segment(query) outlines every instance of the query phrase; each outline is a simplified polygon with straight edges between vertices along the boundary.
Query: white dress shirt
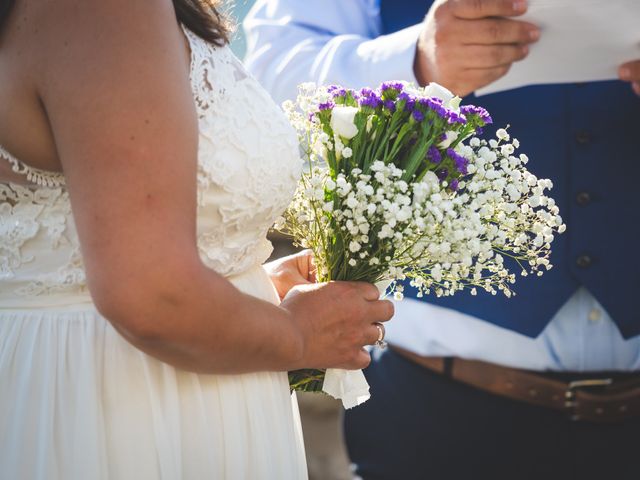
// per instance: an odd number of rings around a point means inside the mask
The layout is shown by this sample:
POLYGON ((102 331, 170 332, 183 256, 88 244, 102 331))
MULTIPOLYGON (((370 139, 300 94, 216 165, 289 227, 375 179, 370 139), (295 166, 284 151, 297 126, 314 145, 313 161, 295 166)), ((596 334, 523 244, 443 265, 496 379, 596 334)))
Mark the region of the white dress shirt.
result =
MULTIPOLYGON (((250 70, 272 94, 277 101, 295 97, 297 84, 312 81, 321 84, 334 83, 353 88, 376 85, 386 80, 415 81, 413 66, 416 43, 421 27, 419 17, 413 26, 392 34, 382 36, 378 0, 258 0, 244 22, 248 49, 245 61, 250 70)), ((411 299, 396 302, 396 315, 387 327, 387 341, 423 355, 434 356, 452 356, 481 360, 514 367, 535 370, 579 371, 640 370, 640 336, 625 340, 608 314, 588 291, 581 287, 557 312, 540 336, 533 339, 459 312, 411 299)))
POLYGON ((420 25, 414 26, 389 35, 380 36, 381 26, 378 0, 346 0, 342 1, 312 0, 258 0, 244 21, 247 44, 246 65, 278 102, 295 96, 298 84, 304 81, 314 81, 320 84, 339 84, 352 87, 377 85, 388 79, 415 81, 412 67, 420 25))

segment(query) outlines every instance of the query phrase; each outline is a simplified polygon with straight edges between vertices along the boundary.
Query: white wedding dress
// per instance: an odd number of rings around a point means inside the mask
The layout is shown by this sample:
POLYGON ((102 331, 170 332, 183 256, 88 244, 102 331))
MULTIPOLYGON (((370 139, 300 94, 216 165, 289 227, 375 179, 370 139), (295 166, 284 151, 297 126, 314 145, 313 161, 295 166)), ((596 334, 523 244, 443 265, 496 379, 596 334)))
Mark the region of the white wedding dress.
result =
MULTIPOLYGON (((89 293, 64 177, 60 174, 31 169, 0 147, 0 160, 8 174, 0 175, 0 480, 142 480, 267 479, 282 480, 307 478, 302 435, 295 398, 290 395, 286 372, 233 375, 207 375, 184 372, 143 353, 125 341, 95 309, 89 293)), ((203 263, 227 277, 238 289, 274 303, 279 299, 262 265, 272 250, 266 232, 290 201, 302 166, 295 137, 281 111, 227 48, 216 48, 184 29, 192 50, 191 83, 199 119, 198 192, 198 244, 203 263)))

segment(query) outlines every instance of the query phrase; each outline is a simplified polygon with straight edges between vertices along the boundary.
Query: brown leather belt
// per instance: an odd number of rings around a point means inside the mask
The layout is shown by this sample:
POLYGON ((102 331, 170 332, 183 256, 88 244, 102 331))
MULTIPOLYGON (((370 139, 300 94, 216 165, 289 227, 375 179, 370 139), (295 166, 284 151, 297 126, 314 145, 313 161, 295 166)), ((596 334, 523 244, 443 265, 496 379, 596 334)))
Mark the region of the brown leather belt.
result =
POLYGON ((542 373, 505 367, 490 363, 447 357, 425 357, 395 346, 391 346, 392 350, 409 360, 434 372, 445 375, 454 380, 503 397, 564 412, 573 420, 603 423, 613 423, 640 416, 640 374, 625 374, 619 378, 595 375, 591 378, 583 378, 568 382, 559 380, 542 373))

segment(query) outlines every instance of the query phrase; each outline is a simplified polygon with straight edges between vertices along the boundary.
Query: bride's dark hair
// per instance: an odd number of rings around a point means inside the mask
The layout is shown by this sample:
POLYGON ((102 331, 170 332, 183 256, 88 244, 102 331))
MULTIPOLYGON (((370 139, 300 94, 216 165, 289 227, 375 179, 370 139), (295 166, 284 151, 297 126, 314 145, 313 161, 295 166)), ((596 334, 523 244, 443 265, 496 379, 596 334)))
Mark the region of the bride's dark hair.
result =
MULTIPOLYGON (((176 14, 177 20, 203 39, 219 46, 226 44, 229 40, 229 25, 224 17, 218 9, 221 0, 172 0, 176 14)), ((11 10, 14 5, 16 0, 0 0, 0 31, 9 16, 11 10)))

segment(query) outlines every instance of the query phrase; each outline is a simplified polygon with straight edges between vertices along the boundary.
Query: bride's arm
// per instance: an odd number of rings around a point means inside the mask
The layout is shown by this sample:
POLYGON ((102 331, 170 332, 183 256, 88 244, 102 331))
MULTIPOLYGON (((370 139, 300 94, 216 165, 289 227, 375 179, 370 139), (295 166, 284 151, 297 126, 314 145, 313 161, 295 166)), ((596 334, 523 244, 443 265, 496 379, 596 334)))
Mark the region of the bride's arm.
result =
POLYGON ((307 287, 308 293, 295 295, 280 308, 242 293, 200 262, 196 245, 196 180, 198 125, 188 77, 189 55, 170 0, 57 0, 36 4, 30 24, 39 40, 37 87, 51 126, 68 185, 87 270, 90 290, 98 309, 133 344, 148 353, 176 366, 199 372, 237 372, 335 366, 358 368, 366 365, 369 357, 358 348, 377 339, 377 329, 370 323, 389 318, 393 309, 385 302, 376 301, 377 291, 371 285, 338 283, 322 287, 307 287))

